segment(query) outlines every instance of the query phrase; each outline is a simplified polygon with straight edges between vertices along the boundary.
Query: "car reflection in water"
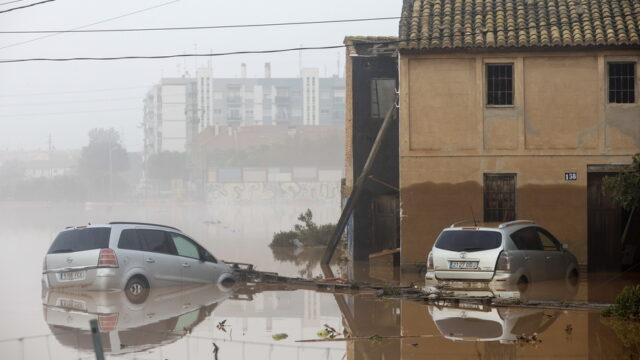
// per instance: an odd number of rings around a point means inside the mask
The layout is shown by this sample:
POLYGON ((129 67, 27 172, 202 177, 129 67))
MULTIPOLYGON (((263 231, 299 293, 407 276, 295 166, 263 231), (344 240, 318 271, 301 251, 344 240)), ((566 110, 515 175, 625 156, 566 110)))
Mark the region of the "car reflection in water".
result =
POLYGON ((142 303, 135 303, 129 300, 124 291, 115 292, 47 290, 43 291, 43 305, 44 317, 56 339, 63 345, 79 350, 94 351, 89 324, 90 319, 97 319, 104 351, 113 354, 122 354, 142 351, 177 341, 208 317, 221 302, 233 295, 233 290, 212 284, 186 288, 182 287, 151 289, 147 298, 142 303))
POLYGON ((543 333, 557 318, 560 312, 537 309, 505 308, 486 307, 479 304, 459 304, 465 307, 440 307, 433 305, 428 306, 428 310, 436 326, 445 338, 456 341, 498 341, 504 344, 510 344, 518 341, 518 337, 543 333))

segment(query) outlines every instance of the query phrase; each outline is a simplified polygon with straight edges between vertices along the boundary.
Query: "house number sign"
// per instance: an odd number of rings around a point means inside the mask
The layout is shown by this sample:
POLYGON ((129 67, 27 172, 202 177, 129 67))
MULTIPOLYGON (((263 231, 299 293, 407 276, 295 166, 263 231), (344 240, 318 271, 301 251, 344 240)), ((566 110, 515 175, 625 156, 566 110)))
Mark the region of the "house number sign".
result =
POLYGON ((565 172, 564 177, 565 181, 576 181, 577 179, 577 173, 575 172, 565 172))

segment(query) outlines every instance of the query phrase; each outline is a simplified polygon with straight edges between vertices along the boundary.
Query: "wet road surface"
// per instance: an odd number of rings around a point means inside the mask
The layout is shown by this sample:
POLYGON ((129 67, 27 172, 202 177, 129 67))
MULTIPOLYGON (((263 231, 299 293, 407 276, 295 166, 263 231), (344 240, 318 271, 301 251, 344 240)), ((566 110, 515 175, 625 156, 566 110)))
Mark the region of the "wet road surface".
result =
MULTIPOLYGON (((108 357, 131 359, 216 359, 272 359, 528 359, 637 359, 640 352, 637 327, 608 321, 595 312, 512 308, 494 308, 473 304, 438 306, 413 301, 381 299, 371 294, 337 295, 307 291, 272 291, 248 293, 239 287, 224 291, 215 286, 205 286, 153 289, 143 304, 131 304, 122 293, 42 291, 40 281, 43 257, 53 237, 65 226, 121 220, 155 222, 176 226, 191 235, 221 259, 254 263, 258 269, 290 276, 314 276, 321 273, 317 263, 322 251, 307 249, 292 254, 274 252, 267 246, 274 232, 289 229, 300 212, 311 207, 319 224, 336 220, 338 213, 337 203, 303 203, 274 206, 228 206, 216 209, 193 205, 152 204, 134 207, 121 205, 109 207, 76 205, 0 205, 0 219, 4 246, 0 256, 3 294, 0 298, 0 358, 6 359, 94 359, 88 325, 89 319, 98 319, 108 357), (338 340, 346 333, 359 340, 300 343, 296 340, 319 339, 317 334, 326 325, 336 330, 338 340), (288 338, 277 341, 272 338, 277 334, 287 334, 288 338)), ((638 281, 637 276, 612 274, 591 274, 582 277, 578 288, 570 296, 576 301, 610 302, 624 284, 638 281)), ((377 280, 401 284, 420 283, 420 274, 400 272, 396 269, 372 269, 355 266, 349 272, 375 274, 377 280)), ((540 285, 539 297, 562 297, 552 286, 540 285)))

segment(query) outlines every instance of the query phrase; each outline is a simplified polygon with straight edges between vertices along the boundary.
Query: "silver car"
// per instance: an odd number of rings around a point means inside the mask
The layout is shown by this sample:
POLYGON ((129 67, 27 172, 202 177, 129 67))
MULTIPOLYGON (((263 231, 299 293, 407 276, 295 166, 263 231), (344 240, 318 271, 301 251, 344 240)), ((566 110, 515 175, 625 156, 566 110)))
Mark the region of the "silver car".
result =
POLYGON ((60 232, 49 249, 43 264, 43 286, 48 288, 79 287, 89 290, 125 290, 131 301, 144 302, 150 287, 180 286, 184 283, 217 283, 224 288, 234 280, 234 273, 230 266, 216 259, 212 254, 179 230, 171 227, 144 223, 113 222, 105 225, 93 225, 68 228, 60 232))
POLYGON ((459 289, 486 289, 494 292, 516 290, 524 293, 530 284, 549 280, 564 279, 568 286, 576 286, 578 279, 578 269, 576 257, 547 230, 528 220, 520 220, 500 224, 492 223, 477 224, 471 220, 453 224, 441 232, 427 258, 427 269, 425 281, 427 287, 459 289))

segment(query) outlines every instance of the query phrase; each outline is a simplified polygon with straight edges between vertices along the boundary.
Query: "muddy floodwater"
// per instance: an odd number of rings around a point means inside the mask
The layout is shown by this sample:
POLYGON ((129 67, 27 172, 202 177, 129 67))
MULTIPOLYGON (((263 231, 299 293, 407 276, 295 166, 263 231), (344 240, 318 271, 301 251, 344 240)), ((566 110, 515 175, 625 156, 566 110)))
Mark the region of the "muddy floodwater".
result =
MULTIPOLYGON (((210 206, 158 202, 139 204, 0 204, 0 222, 3 250, 0 254, 2 295, 0 299, 0 359, 95 359, 89 328, 89 319, 97 319, 107 358, 134 359, 519 359, 638 359, 640 352, 640 325, 605 320, 597 312, 519 307, 491 307, 480 304, 434 304, 398 299, 383 299, 370 292, 341 294, 300 290, 280 291, 242 286, 226 289, 211 285, 153 289, 141 304, 132 304, 122 292, 60 291, 43 291, 40 282, 44 254, 57 232, 67 226, 123 220, 160 223, 177 227, 194 238, 220 259, 254 264, 260 270, 277 272, 282 275, 312 277, 322 274, 317 262, 322 252, 311 249, 275 253, 268 246, 274 232, 290 229, 301 212, 310 207, 317 223, 335 222, 339 215, 339 204, 332 202, 299 202, 268 204, 210 206), (301 340, 317 340, 334 337, 333 341, 297 342, 301 340), (343 342, 346 333, 351 339, 343 342)), ((639 281, 634 274, 583 274, 575 291, 567 293, 542 284, 535 295, 563 303, 577 301, 611 302, 623 285, 639 281)), ((394 284, 420 284, 420 273, 402 273, 397 269, 373 269, 336 263, 333 271, 342 276, 365 273, 394 284)))

